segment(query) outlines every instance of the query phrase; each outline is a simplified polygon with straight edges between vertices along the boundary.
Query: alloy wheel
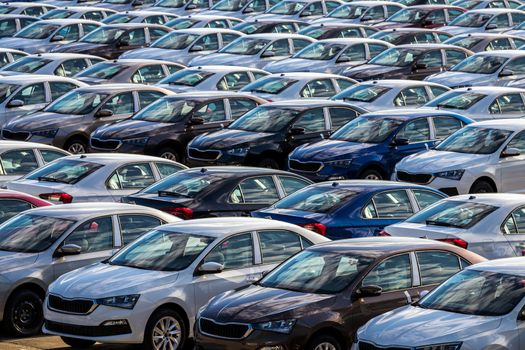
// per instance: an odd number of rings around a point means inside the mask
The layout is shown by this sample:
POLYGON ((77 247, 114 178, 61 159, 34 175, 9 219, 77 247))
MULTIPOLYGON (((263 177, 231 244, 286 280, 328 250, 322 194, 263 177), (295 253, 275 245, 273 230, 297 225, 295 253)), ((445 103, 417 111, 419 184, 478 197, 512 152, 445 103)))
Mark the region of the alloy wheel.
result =
POLYGON ((160 158, 169 159, 167 160, 177 161, 177 155, 172 152, 163 152, 160 156, 160 158))
POLYGON ((153 329, 152 338, 153 336, 152 342, 155 350, 174 350, 178 349, 181 339, 181 326, 179 322, 174 317, 170 316, 166 316, 159 319, 155 325, 153 329))
POLYGON ((81 154, 86 153, 86 151, 84 145, 75 142, 70 145, 67 150, 71 153, 74 154, 81 154))
POLYGON ((336 346, 334 344, 327 342, 322 342, 316 346, 314 350, 337 350, 336 346))

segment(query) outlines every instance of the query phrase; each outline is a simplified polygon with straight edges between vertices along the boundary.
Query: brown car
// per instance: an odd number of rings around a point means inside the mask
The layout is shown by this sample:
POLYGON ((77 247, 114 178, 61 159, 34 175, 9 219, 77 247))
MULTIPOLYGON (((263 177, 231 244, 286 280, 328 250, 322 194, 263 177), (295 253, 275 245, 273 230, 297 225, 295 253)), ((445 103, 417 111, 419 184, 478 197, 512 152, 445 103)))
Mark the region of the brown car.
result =
POLYGON ((326 349, 335 350, 348 349, 358 328, 375 316, 416 301, 424 291, 428 291, 468 265, 484 261, 483 257, 449 244, 430 240, 383 237, 374 237, 337 241, 313 246, 287 260, 254 285, 218 295, 199 313, 195 331, 196 344, 199 349, 268 349, 277 350, 300 349, 326 349))

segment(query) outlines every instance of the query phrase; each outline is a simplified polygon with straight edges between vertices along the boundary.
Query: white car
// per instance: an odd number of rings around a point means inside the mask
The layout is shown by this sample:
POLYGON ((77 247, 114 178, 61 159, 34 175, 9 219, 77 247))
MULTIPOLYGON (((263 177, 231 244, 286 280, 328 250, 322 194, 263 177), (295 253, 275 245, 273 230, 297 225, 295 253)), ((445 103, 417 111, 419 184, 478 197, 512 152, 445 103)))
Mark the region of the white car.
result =
POLYGON ((525 194, 477 194, 456 196, 444 199, 432 205, 403 221, 386 227, 383 232, 384 235, 403 237, 424 237, 450 243, 472 251, 489 259, 519 256, 525 256, 525 194))
POLYGON ((135 193, 159 180, 187 167, 179 163, 165 159, 151 156, 128 154, 96 154, 72 155, 58 160, 32 172, 20 179, 7 183, 7 188, 23 192, 57 203, 114 201, 119 202, 121 197, 135 193))
POLYGON ((127 246, 106 262, 80 269, 63 276, 50 286, 44 313, 46 321, 43 331, 48 334, 59 335, 70 346, 87 347, 97 342, 142 344, 142 350, 178 349, 183 347, 186 340, 192 337, 195 317, 199 309, 207 303, 213 296, 229 290, 245 286, 260 279, 265 271, 272 269, 279 263, 310 245, 328 241, 325 237, 297 226, 274 220, 250 218, 213 218, 191 220, 158 227, 127 246))
POLYGON ((394 176, 397 180, 427 185, 440 190, 450 195, 490 192, 525 192, 524 172, 525 168, 525 119, 500 119, 473 123, 457 131, 447 138, 434 149, 417 153, 404 158, 396 165, 394 176))
POLYGON ((488 350, 492 349, 511 350, 523 350, 523 324, 525 317, 523 310, 525 303, 525 260, 521 258, 509 258, 475 264, 456 274, 415 304, 405 306, 376 317, 371 320, 358 331, 356 340, 350 350, 378 349, 435 350, 488 350))

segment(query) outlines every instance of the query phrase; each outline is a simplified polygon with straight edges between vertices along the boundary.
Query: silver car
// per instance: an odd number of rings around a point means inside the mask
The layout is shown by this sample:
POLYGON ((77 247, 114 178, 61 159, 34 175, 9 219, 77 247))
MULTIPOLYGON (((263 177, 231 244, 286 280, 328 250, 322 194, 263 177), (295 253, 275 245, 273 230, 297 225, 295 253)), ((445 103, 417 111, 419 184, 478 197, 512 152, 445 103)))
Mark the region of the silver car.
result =
POLYGON ((180 16, 184 16, 199 12, 211 8, 219 0, 160 0, 147 10, 156 11, 160 11, 174 14, 180 16))
POLYGON ((34 2, 5 2, 0 5, 0 14, 20 14, 35 17, 39 17, 45 13, 57 7, 50 4, 34 2))
POLYGON ((0 28, 3 28, 0 32, 0 37, 10 37, 22 29, 29 25, 39 21, 39 18, 25 15, 0 14, 0 28))
POLYGON ((222 15, 235 17, 241 19, 245 19, 249 16, 253 16, 264 12, 279 2, 279 0, 222 0, 217 3, 209 10, 202 11, 201 14, 212 15, 222 15))
POLYGON ((22 51, 11 49, 0 48, 0 68, 12 63, 24 57, 28 56, 28 54, 22 51))
POLYGON ((165 24, 167 26, 173 29, 178 30, 192 28, 219 28, 230 29, 235 26, 243 22, 242 20, 232 17, 217 15, 210 15, 197 14, 193 15, 183 16, 172 20, 165 24))
POLYGON ((169 33, 158 39, 148 47, 128 51, 122 54, 119 58, 150 59, 160 59, 187 65, 190 61, 196 57, 215 52, 243 35, 242 33, 228 29, 202 28, 190 29, 178 30, 169 33))
POLYGON ((38 333, 41 329, 43 322, 42 305, 49 284, 63 274, 73 270, 108 258, 129 242, 157 226, 166 223, 181 220, 161 211, 145 207, 120 203, 97 203, 95 204, 76 204, 68 206, 51 206, 36 208, 21 213, 0 225, 0 320, 4 321, 2 328, 17 336, 26 336, 38 333))
POLYGON ((445 41, 444 44, 447 44, 459 46, 474 52, 517 49, 524 45, 525 45, 525 38, 515 35, 511 35, 504 33, 470 33, 468 34, 463 34, 457 35, 445 41))
POLYGON ((348 3, 342 5, 332 11, 324 17, 311 22, 313 24, 319 24, 323 23, 328 24, 334 23, 343 24, 367 24, 369 25, 383 21, 398 11, 406 7, 400 3, 389 1, 381 1, 375 0, 373 1, 355 1, 348 3))
POLYGON ((172 14, 156 11, 136 11, 131 11, 119 12, 112 15, 103 20, 102 19, 102 23, 107 24, 136 23, 158 24, 162 25, 178 17, 172 14))
POLYGON ((262 14, 252 17, 255 19, 271 18, 276 19, 293 19, 305 21, 311 21, 323 17, 344 3, 338 0, 282 0, 262 14))
POLYGON ((246 34, 271 33, 281 33, 290 34, 299 32, 303 28, 305 28, 309 26, 307 22, 300 21, 294 20, 288 20, 262 19, 260 20, 250 20, 236 25, 236 26, 232 28, 246 34))
POLYGON ((440 28, 440 30, 453 35, 469 33, 492 32, 503 32, 509 30, 525 21, 525 12, 523 11, 512 9, 495 9, 489 9, 471 10, 459 16, 446 26, 440 28))
POLYGON ((394 45, 380 40, 365 38, 348 38, 346 39, 325 39, 311 44, 288 59, 272 62, 262 68, 271 73, 306 71, 304 72, 321 72, 338 74, 349 68, 363 64, 394 45))
POLYGON ((5 66, 0 69, 0 76, 5 76, 27 74, 40 74, 55 75, 61 77, 71 77, 95 64, 106 60, 97 56, 83 54, 69 53, 45 53, 43 54, 30 55, 19 59, 17 61, 5 66))
POLYGON ((101 21, 111 15, 117 12, 114 10, 103 8, 87 6, 65 6, 67 7, 54 9, 49 11, 39 18, 43 20, 60 19, 84 19, 96 21, 101 21))
POLYGON ((289 57, 315 41, 316 40, 306 36, 295 34, 281 34, 267 33, 265 34, 255 34, 239 38, 215 53, 193 59, 189 64, 190 66, 213 65, 232 65, 248 67, 263 68, 270 62, 284 59, 289 57))
POLYGON ((457 0, 452 3, 452 5, 462 7, 468 10, 480 9, 489 8, 517 8, 522 5, 522 1, 512 0, 457 0))

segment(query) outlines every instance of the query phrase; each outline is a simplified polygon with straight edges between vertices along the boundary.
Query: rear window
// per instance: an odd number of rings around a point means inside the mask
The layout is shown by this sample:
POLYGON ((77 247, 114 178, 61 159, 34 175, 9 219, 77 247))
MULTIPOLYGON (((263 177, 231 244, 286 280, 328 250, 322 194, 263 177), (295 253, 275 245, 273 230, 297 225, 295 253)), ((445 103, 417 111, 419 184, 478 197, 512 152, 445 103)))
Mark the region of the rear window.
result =
POLYGON ((198 172, 187 172, 183 173, 177 173, 162 180, 143 190, 142 193, 147 193, 152 194, 157 193, 161 196, 167 196, 193 198, 210 186, 214 183, 222 180, 223 178, 219 176, 211 174, 205 174, 198 172))
POLYGON ((91 67, 76 75, 76 77, 87 77, 107 80, 112 78, 127 68, 126 66, 118 64, 112 63, 99 63, 91 67))
POLYGON ((262 79, 248 85, 240 91, 246 91, 263 93, 274 94, 278 94, 297 82, 297 80, 285 78, 277 77, 269 77, 271 78, 262 79))
POLYGON ((71 184, 75 184, 97 170, 103 167, 103 165, 91 162, 80 160, 73 160, 59 160, 49 164, 33 172, 25 177, 26 179, 71 184))
POLYGON ((159 82, 159 84, 179 85, 193 87, 201 83, 216 73, 199 70, 193 70, 185 69, 167 77, 159 82))
POLYGON ((3 67, 2 70, 7 71, 12 71, 22 73, 32 73, 43 67, 51 62, 51 60, 34 57, 25 57, 21 59, 3 67))
POLYGON ((359 85, 346 90, 345 90, 338 94, 333 97, 334 100, 357 101, 362 102, 372 102, 391 89, 390 88, 376 85, 359 85))
POLYGON ((429 102, 426 106, 433 107, 437 107, 447 109, 454 109, 467 110, 475 104, 486 96, 486 95, 478 93, 470 92, 451 91, 440 96, 429 102))
POLYGON ((296 192, 283 199, 275 204, 274 207, 280 209, 289 209, 320 213, 327 213, 332 211, 359 194, 360 193, 350 189, 341 188, 311 187, 296 192))

